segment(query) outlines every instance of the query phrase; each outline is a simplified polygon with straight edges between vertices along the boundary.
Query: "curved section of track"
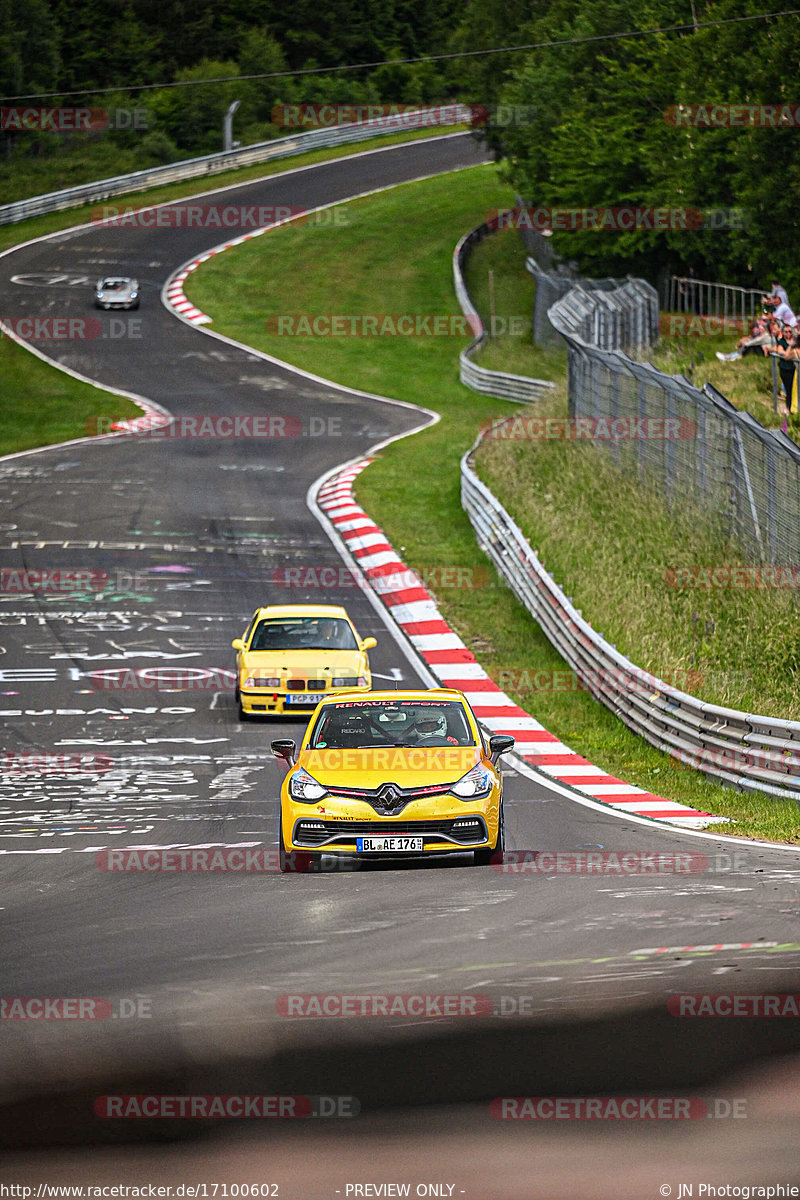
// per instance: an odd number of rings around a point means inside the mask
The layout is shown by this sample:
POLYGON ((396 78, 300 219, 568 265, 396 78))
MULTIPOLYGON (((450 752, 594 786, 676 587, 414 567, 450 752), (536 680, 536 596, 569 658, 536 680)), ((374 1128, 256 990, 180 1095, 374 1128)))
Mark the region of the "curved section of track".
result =
MULTIPOLYGON (((0 559, 5 569, 91 569, 108 577, 103 587, 70 594, 0 594, 0 713, 6 729, 5 750, 23 764, 28 754, 87 755, 84 772, 6 771, 0 794, 0 865, 4 879, 4 994, 88 996, 148 994, 159 1012, 189 1023, 197 1005, 227 1006, 232 993, 248 999, 285 1036, 273 999, 281 992, 411 990, 525 993, 531 1013, 586 1009, 674 991, 702 991, 717 968, 782 986, 797 968, 798 871, 793 851, 753 846, 734 861, 729 840, 691 836, 575 803, 560 787, 507 770, 507 826, 512 848, 572 852, 629 852, 642 864, 624 877, 562 870, 505 874, 461 860, 315 876, 103 872, 96 866, 96 853, 124 845, 274 848, 279 770, 267 747, 276 727, 237 723, 230 687, 110 688, 107 681, 161 668, 223 679, 232 664, 231 642, 257 603, 320 598, 319 593, 281 589, 279 568, 294 564, 339 569, 342 560, 304 503, 311 484, 339 464, 420 426, 419 411, 330 385, 178 321, 157 302, 164 284, 183 263, 206 252, 219 231, 85 227, 30 244, 0 258, 0 311, 15 316, 86 316, 94 277, 112 269, 137 274, 144 288, 138 326, 104 324, 105 336, 90 342, 39 344, 46 356, 103 384, 147 396, 180 417, 283 418, 281 437, 124 437, 61 447, 0 462, 0 559), (687 873, 674 858, 699 851, 712 861, 687 873)), ((310 209, 350 195, 474 164, 481 154, 470 137, 454 136, 372 152, 225 190, 225 202, 288 204, 310 209)), ((356 588, 326 590, 325 599, 346 603, 362 636, 377 636, 375 676, 415 684, 419 677, 369 599, 356 588)), ((280 730, 297 737, 303 724, 288 722, 280 730)))

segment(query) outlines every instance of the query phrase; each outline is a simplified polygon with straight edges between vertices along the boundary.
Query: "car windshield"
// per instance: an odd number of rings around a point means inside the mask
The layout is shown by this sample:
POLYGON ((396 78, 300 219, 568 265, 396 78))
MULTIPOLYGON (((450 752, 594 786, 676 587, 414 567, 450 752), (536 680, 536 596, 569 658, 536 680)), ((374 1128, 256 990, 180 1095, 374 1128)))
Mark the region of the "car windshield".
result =
POLYGON ((129 282, 127 279, 109 278, 101 282, 101 290, 120 290, 126 288, 129 282))
POLYGON ((256 627, 249 647, 249 651, 286 651, 295 649, 312 650, 356 650, 358 646, 352 629, 347 620, 340 618, 307 616, 303 617, 270 618, 263 620, 256 627))
POLYGON ((472 746, 476 744, 462 704, 457 701, 414 700, 391 702, 387 701, 345 700, 324 707, 317 720, 309 744, 309 748, 349 749, 387 746, 429 747, 472 746))

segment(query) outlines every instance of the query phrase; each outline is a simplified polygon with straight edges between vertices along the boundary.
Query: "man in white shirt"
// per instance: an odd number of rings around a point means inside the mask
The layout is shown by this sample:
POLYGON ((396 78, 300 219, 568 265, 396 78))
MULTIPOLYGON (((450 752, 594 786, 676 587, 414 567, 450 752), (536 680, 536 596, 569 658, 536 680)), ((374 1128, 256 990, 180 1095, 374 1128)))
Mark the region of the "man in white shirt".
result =
POLYGON ((789 301, 787 293, 778 280, 773 280, 771 283, 771 296, 778 296, 783 303, 789 306, 789 301))
POLYGON ((765 301, 765 307, 769 307, 773 315, 783 324, 787 323, 793 327, 796 325, 796 318, 794 313, 786 301, 777 295, 773 295, 765 301))

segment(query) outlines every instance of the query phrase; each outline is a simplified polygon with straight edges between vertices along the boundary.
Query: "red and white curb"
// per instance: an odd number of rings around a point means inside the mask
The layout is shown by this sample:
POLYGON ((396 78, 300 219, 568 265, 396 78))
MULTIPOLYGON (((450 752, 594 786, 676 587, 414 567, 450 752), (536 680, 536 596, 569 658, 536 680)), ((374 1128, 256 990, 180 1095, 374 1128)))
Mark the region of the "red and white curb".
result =
POLYGON ((373 460, 366 458, 339 471, 320 488, 316 499, 372 587, 433 675, 445 686, 463 691, 480 723, 490 731, 512 735, 515 739, 515 750, 526 762, 560 783, 568 785, 594 801, 637 816, 677 824, 685 828, 698 828, 724 820, 646 791, 610 775, 570 749, 521 708, 494 683, 465 644, 447 624, 421 581, 398 557, 383 532, 355 502, 352 489, 354 480, 373 460))
POLYGON ((211 323, 212 319, 194 306, 186 297, 183 290, 184 283, 189 274, 194 270, 211 255, 207 254, 185 266, 179 273, 170 280, 165 292, 165 297, 168 305, 184 318, 194 324, 198 325, 211 323))
POLYGON ((200 266, 216 255, 256 237, 260 236, 272 229, 287 223, 287 218, 258 228, 221 244, 183 265, 179 270, 168 282, 163 291, 163 297, 167 305, 185 320, 195 325, 213 324, 213 318, 204 313, 189 301, 183 290, 186 279, 200 266))
POLYGON ((170 425, 175 418, 159 407, 141 399, 136 402, 145 409, 144 415, 140 417, 120 420, 111 426, 112 431, 131 434, 144 433, 170 425))

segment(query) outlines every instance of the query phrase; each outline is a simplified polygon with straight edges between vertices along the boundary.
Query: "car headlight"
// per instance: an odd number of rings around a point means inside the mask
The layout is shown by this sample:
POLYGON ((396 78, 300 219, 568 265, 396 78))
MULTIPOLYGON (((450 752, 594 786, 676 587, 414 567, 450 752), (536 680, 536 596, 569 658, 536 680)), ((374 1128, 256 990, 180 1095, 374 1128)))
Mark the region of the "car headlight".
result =
POLYGON ((493 784, 493 777, 486 768, 478 764, 458 780, 449 790, 462 799, 471 799, 483 796, 490 792, 493 784))
POLYGON ((346 688, 365 687, 369 685, 365 676, 359 676, 357 677, 334 677, 332 680, 332 686, 346 688))
POLYGON ((291 778, 289 784, 289 793, 294 800, 306 803, 315 803, 327 793, 327 789, 319 783, 301 767, 291 778))

